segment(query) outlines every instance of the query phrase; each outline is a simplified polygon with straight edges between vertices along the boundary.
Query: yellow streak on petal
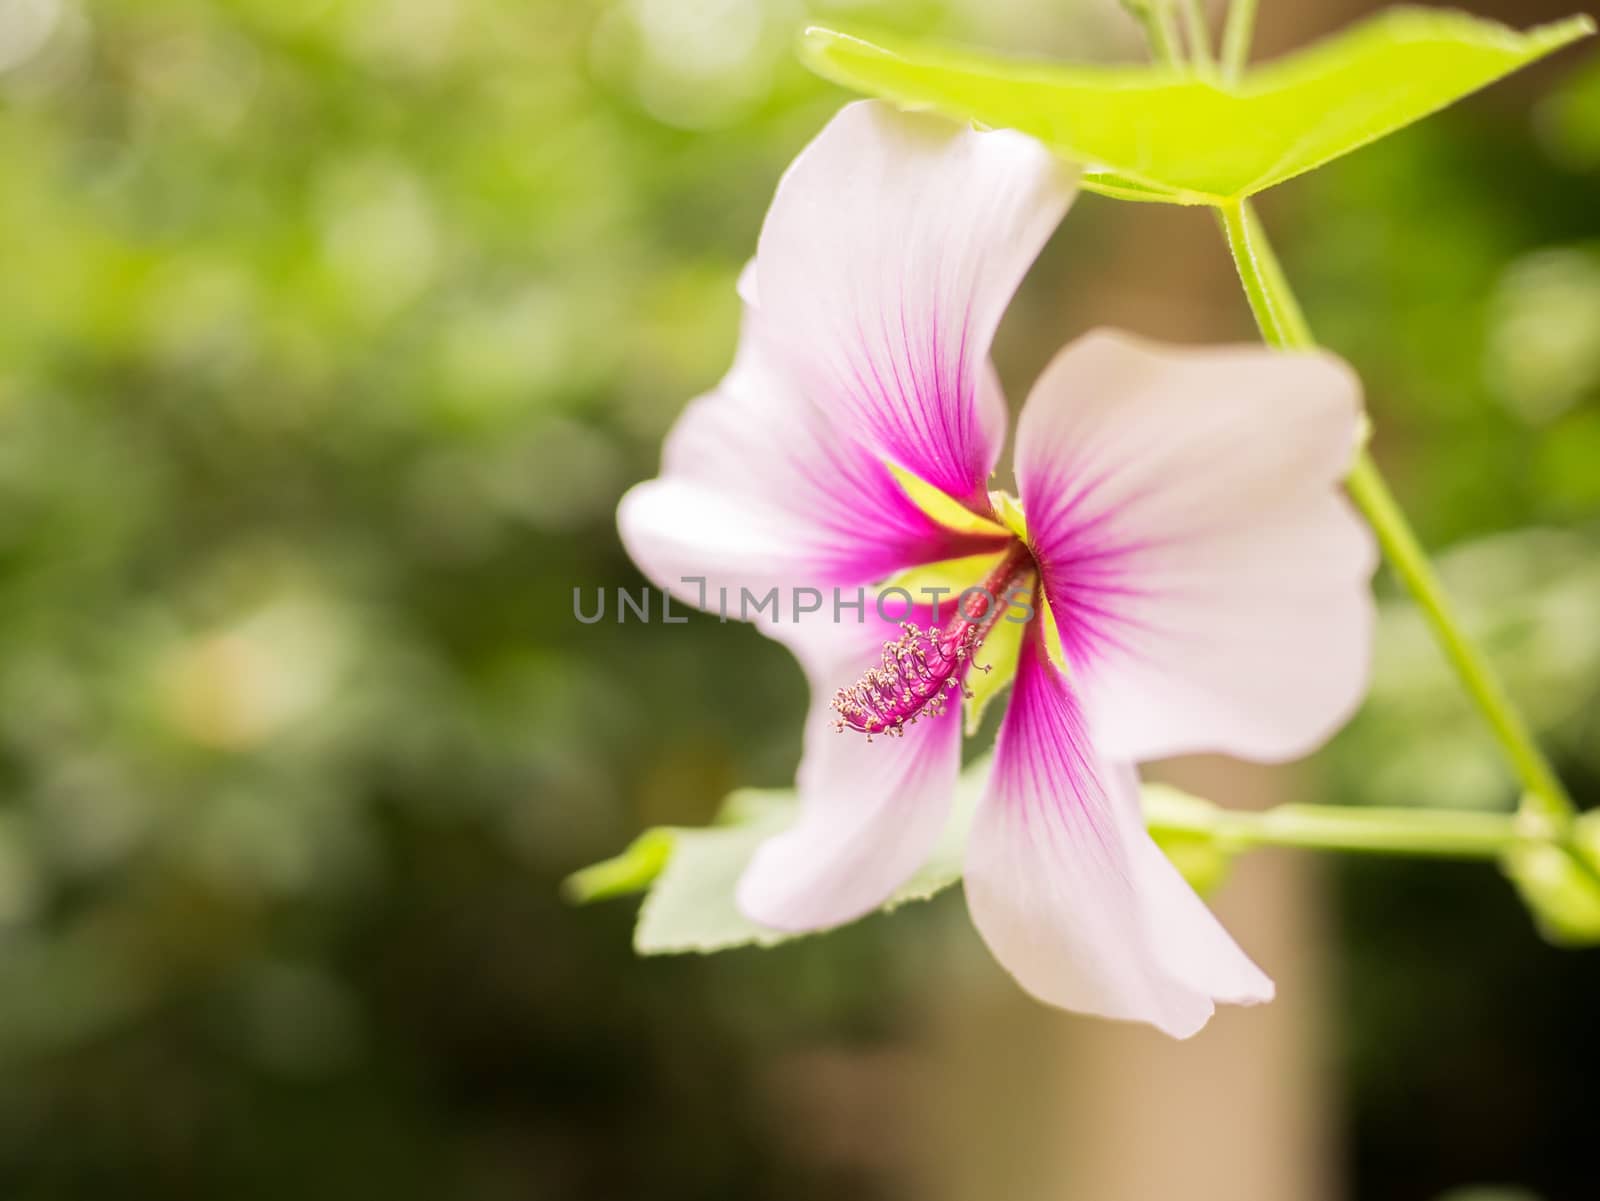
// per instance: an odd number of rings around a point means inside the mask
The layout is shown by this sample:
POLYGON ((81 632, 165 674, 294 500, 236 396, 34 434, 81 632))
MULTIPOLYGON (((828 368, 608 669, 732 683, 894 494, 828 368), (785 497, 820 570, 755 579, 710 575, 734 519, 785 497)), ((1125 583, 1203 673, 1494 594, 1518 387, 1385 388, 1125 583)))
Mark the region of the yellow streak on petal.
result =
POLYGON ((1058 625, 1048 598, 1041 587, 1038 592, 1045 648, 1052 663, 1063 672, 1068 671, 1068 664, 1058 625))
POLYGON ((905 569, 886 582, 882 588, 901 588, 909 592, 917 603, 930 603, 936 594, 942 602, 954 600, 964 589, 981 585, 998 566, 1006 552, 998 551, 948 559, 905 569))
POLYGON ((1003 536, 1009 531, 996 522, 975 513, 934 486, 902 468, 886 461, 885 465, 913 503, 925 514, 941 525, 956 532, 1003 536))
POLYGON ((997 489, 989 492, 989 498, 999 521, 1008 530, 1024 543, 1028 543, 1027 522, 1020 500, 1008 493, 997 489))
POLYGON ((1011 618, 1022 614, 1009 602, 1006 610, 989 632, 973 657, 974 670, 969 673, 967 681, 971 694, 965 701, 965 730, 968 737, 977 733, 988 705, 1014 678, 1020 657, 1025 622, 1011 618), (991 669, 986 672, 980 669, 986 666, 991 669))

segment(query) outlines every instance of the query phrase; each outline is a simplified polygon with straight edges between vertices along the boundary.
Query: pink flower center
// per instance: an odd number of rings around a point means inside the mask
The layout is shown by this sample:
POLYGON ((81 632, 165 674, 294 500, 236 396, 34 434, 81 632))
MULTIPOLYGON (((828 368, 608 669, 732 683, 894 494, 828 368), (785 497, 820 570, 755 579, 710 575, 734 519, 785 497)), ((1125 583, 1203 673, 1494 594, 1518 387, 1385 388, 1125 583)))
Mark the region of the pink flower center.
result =
POLYGON ((839 716, 834 725, 837 731, 853 730, 871 736, 879 732, 898 737, 921 717, 943 715, 949 695, 957 691, 970 695, 963 682, 975 652, 1008 608, 1011 596, 1035 567, 1032 555, 1023 543, 1017 540, 983 584, 962 592, 944 626, 921 627, 903 622, 899 639, 885 644, 880 662, 853 684, 837 691, 830 705, 839 716))

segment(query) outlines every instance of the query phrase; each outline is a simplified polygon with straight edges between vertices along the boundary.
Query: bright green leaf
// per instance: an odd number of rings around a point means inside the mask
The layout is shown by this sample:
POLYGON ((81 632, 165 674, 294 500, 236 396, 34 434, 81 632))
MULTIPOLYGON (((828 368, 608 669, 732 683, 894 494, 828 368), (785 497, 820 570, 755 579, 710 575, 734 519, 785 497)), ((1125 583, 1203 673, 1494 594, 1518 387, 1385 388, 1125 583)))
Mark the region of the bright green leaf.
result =
POLYGON ((1186 194, 1141 183, 1103 168, 1096 167, 1085 170, 1078 181, 1083 189, 1116 199, 1148 203, 1162 203, 1193 204, 1198 202, 1186 194))
POLYGON ((875 43, 817 27, 807 31, 802 53, 815 71, 845 86, 894 101, 903 106, 1025 131, 1090 169, 1083 186, 1123 198, 1193 204, 1226 204, 1294 177, 1395 131, 1595 30, 1592 18, 1579 16, 1521 33, 1499 24, 1448 11, 1396 8, 1307 49, 1255 69, 1234 85, 1205 81, 1163 67, 1049 64, 894 38, 875 43))

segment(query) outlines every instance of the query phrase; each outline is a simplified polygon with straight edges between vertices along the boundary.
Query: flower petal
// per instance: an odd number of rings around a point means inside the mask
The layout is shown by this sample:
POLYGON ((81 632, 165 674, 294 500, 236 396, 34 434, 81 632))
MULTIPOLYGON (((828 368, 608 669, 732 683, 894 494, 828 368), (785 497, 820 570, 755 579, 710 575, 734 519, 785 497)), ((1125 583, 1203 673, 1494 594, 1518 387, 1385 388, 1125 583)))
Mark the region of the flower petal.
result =
MULTIPOLYGON (((806 667, 813 691, 805 732, 805 750, 797 781, 802 813, 792 827, 762 845, 741 879, 737 898, 741 910, 754 921, 782 930, 818 929, 852 920, 876 909, 926 861, 948 818, 960 765, 961 706, 955 697, 942 716, 922 719, 907 727, 903 737, 866 738, 857 732, 835 730, 832 694, 876 662, 884 643, 899 634, 896 626, 878 620, 869 610, 865 623, 816 621, 766 630, 791 646, 806 667)), ((912 620, 932 620, 926 611, 912 620)))
POLYGON ((1191 349, 1161 346, 1099 331, 1065 349, 1042 374, 1024 410, 1018 434, 1017 473, 1032 542, 1068 662, 1103 751, 1117 759, 1140 760, 1194 751, 1221 751, 1259 759, 1291 758, 1312 749, 1348 718, 1366 689, 1373 618, 1370 577, 1376 563, 1372 538, 1338 490, 1359 436, 1359 381, 1331 354, 1285 354, 1254 347, 1191 349))
POLYGON ((1176 1037, 1188 1037, 1206 1024, 1217 1002, 1254 1003, 1272 998, 1272 983, 1242 952, 1150 839, 1139 814, 1137 777, 1131 768, 1102 763, 1090 745, 1087 724, 1063 674, 1048 661, 1035 635, 1024 650, 1007 717, 1001 729, 989 791, 979 809, 968 847, 965 887, 972 920, 997 958, 1028 992, 1049 1004, 1106 1017, 1147 1022, 1176 1037))
POLYGON ((781 182, 762 231, 756 264, 761 319, 807 394, 839 430, 959 501, 986 511, 985 490, 1004 438, 1005 408, 981 379, 996 326, 1020 279, 1064 213, 1074 191, 1074 174, 1033 140, 1010 131, 976 132, 930 116, 904 113, 868 100, 846 106, 793 163, 781 182))
POLYGON ((692 402, 666 441, 661 476, 632 488, 619 505, 618 526, 630 555, 652 581, 687 602, 745 618, 773 587, 779 591, 777 619, 791 617, 796 588, 824 589, 879 580, 909 566, 975 552, 996 540, 948 530, 919 508, 875 454, 832 431, 823 415, 798 394, 753 333, 748 318, 735 364, 716 390, 692 402))

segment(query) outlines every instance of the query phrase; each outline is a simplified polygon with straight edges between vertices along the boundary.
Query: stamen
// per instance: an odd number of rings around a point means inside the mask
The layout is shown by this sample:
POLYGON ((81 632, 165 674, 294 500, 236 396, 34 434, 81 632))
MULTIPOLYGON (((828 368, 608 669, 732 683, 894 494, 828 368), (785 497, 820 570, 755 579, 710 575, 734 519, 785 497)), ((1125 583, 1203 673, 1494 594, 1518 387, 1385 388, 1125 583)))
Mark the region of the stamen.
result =
MULTIPOLYGON (((879 665, 868 670, 855 684, 837 691, 831 705, 839 717, 834 723, 837 731, 852 730, 866 734, 869 743, 878 732, 896 738, 920 718, 943 716, 950 694, 972 695, 963 680, 977 650, 1006 609, 1011 592, 1033 566, 1031 553, 1018 541, 976 593, 969 590, 956 605, 956 611, 942 629, 936 626, 924 630, 912 623, 902 623, 900 638, 885 644, 879 665)), ((976 665, 986 673, 990 666, 976 665)))

